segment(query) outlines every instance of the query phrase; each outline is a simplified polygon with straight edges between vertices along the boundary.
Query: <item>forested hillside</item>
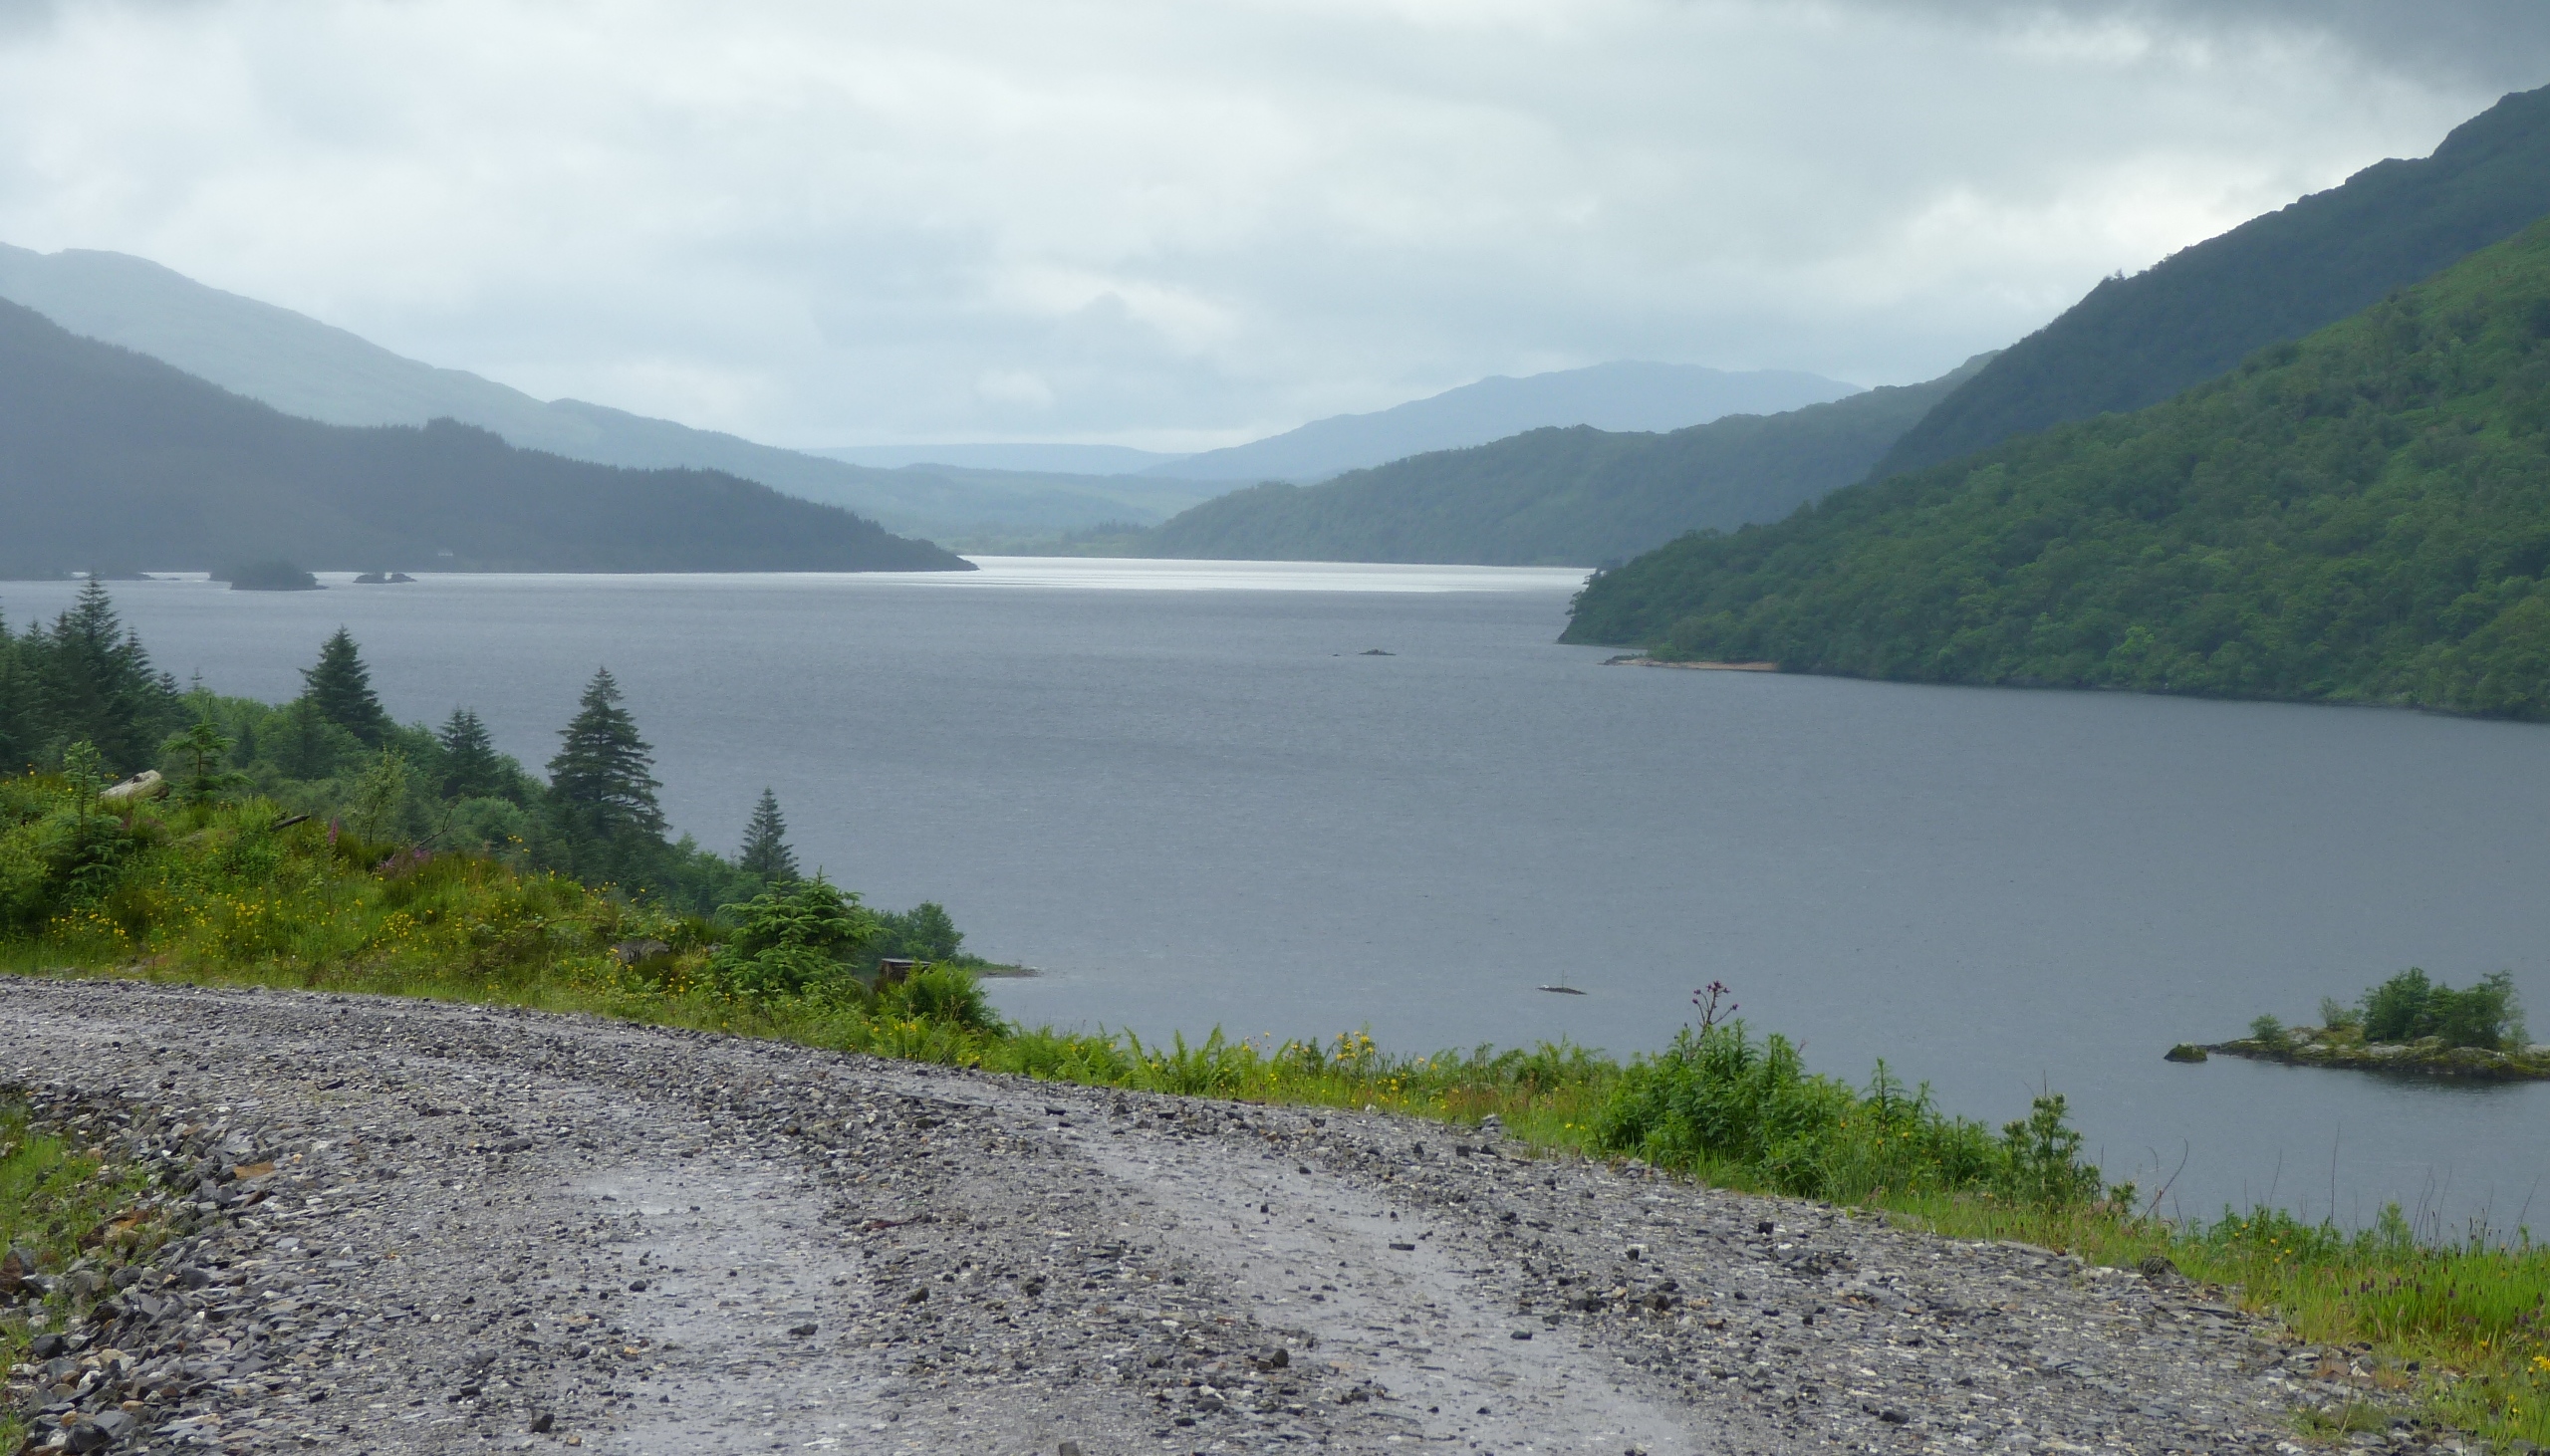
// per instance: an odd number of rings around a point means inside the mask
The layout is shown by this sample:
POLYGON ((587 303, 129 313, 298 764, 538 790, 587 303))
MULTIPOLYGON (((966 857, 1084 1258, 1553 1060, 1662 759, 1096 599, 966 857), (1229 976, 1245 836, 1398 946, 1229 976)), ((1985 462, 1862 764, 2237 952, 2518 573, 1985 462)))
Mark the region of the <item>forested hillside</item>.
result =
POLYGON ((1983 363, 1979 358, 1943 378, 1915 385, 1876 389, 1781 414, 1732 416, 1665 434, 1605 432, 1587 427, 1536 430, 1474 448, 1418 455, 1313 486, 1262 485, 1192 507, 1140 539, 1136 552, 1155 557, 1270 560, 1336 560, 1508 565, 1593 565, 1646 551, 1685 531, 1778 519, 1805 501, 1860 479, 1889 443, 1983 363))
POLYGON ((443 420, 412 427, 348 428, 292 418, 140 355, 70 334, 31 310, 0 304, 0 576, 57 576, 74 569, 213 570, 282 557, 318 569, 636 571, 806 570, 968 570, 962 560, 930 544, 893 537, 873 522, 714 471, 617 469, 515 448, 487 431, 443 420))
POLYGON ((2515 233, 2550 212, 2550 89, 2517 94, 2456 128, 2427 159, 2380 161, 2332 190, 2312 195, 2184 251, 2136 276, 2109 279, 2046 328, 2013 346, 1898 441, 1875 473, 1884 476, 1940 463, 2061 422, 2146 407, 2224 372, 2259 348, 2301 338, 2515 233))
POLYGON ((2264 350, 2228 375, 2148 410, 2069 424, 1955 463, 1845 490, 1775 526, 1684 539, 1591 583, 1577 603, 1567 641, 1649 644, 1680 658, 1777 660, 1785 669, 1932 681, 2098 686, 2255 697, 2398 704, 2530 718, 2550 717, 2550 248, 2549 221, 2309 339, 2264 350))

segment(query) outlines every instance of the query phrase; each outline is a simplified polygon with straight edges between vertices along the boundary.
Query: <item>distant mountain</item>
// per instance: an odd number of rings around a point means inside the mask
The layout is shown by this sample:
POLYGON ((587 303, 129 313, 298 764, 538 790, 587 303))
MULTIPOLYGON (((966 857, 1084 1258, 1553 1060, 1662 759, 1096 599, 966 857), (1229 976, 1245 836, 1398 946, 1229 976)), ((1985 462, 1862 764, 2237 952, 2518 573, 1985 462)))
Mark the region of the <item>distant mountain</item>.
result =
POLYGON ((1897 437, 1983 364, 1983 356, 1938 380, 1873 390, 1783 413, 1734 415, 1669 433, 1615 433, 1584 426, 1538 429, 1473 448, 1422 454, 1306 487, 1272 482, 1207 501, 1172 518, 1128 548, 1141 555, 1180 558, 1591 566, 1638 554, 1689 531, 1776 520, 1806 501, 1858 480, 1897 437))
POLYGON ((1899 441, 1875 472, 1883 476, 1932 465, 2068 420, 2144 408, 2226 371, 2257 349, 2308 335, 2550 215, 2550 88, 2512 95, 2452 131, 2427 159, 2377 162, 2335 189, 2312 195, 2172 256, 2137 277, 2109 279, 2046 328, 2009 349, 1899 441))
POLYGON ((342 425, 420 424, 441 416, 489 429, 513 444, 592 462, 637 467, 692 467, 717 470, 875 518, 895 530, 954 539, 976 531, 1069 531, 1108 521, 1156 522, 1170 510, 1147 510, 1065 478, 1031 477, 1013 480, 870 469, 571 399, 546 402, 471 373, 424 364, 291 311, 208 287, 154 263, 118 253, 75 250, 44 254, 0 244, 0 298, 34 309, 76 334, 123 346, 298 417, 342 425))
POLYGON ((2228 696, 2390 704, 2550 719, 2550 220, 2302 341, 2269 347, 2219 378, 2146 410, 2061 425, 1937 467, 1847 488, 1773 526, 1682 539, 1591 582, 1576 604, 1567 641, 1647 644, 1671 657, 1775 661, 1789 670, 1925 681, 2126 688, 2228 696))
POLYGON ((1109 445, 1062 443, 958 443, 952 444, 883 445, 818 448, 807 453, 852 464, 878 468, 942 465, 965 469, 1102 476, 1125 475, 1148 469, 1172 467, 1188 455, 1109 445))
POLYGON ((347 427, 292 417, 136 353, 78 336, 28 309, 0 301, 0 576, 58 576, 70 569, 216 569, 281 558, 312 569, 620 571, 967 571, 968 564, 931 544, 891 536, 873 522, 722 473, 690 469, 625 470, 517 448, 484 429, 440 419, 420 426, 347 427))
POLYGON ((1615 363, 1518 378, 1496 376, 1374 413, 1332 416, 1247 444, 1193 455, 1146 472, 1197 480, 1310 481, 1422 453, 1478 445, 1540 427, 1586 425, 1609 431, 1670 431, 1735 413, 1774 413, 1855 394, 1860 387, 1808 373, 1775 370, 1731 372, 1696 365, 1615 363))

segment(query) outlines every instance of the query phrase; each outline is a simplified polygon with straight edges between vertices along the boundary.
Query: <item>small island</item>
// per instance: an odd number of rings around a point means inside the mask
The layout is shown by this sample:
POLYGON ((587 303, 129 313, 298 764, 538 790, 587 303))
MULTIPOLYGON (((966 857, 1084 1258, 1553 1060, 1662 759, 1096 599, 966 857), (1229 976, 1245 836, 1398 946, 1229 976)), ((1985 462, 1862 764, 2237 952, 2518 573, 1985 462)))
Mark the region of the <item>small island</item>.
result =
POLYGON ((2422 969, 2412 968, 2367 991, 2353 1006, 2323 998, 2320 1027, 2287 1027, 2271 1014, 2253 1020, 2248 1037, 2210 1045, 2180 1044, 2169 1049, 2166 1061, 2196 1064, 2214 1054, 2297 1065, 2477 1081, 2550 1080, 2550 1047, 2529 1044, 2509 973, 2500 971, 2460 990, 2430 980, 2422 969))
POLYGON ((354 579, 355 585, 378 585, 412 584, 415 579, 402 572, 385 572, 377 571, 361 574, 354 579))
POLYGON ((250 564, 214 574, 213 580, 227 582, 231 590, 279 592, 324 590, 313 575, 288 561, 273 560, 250 564))

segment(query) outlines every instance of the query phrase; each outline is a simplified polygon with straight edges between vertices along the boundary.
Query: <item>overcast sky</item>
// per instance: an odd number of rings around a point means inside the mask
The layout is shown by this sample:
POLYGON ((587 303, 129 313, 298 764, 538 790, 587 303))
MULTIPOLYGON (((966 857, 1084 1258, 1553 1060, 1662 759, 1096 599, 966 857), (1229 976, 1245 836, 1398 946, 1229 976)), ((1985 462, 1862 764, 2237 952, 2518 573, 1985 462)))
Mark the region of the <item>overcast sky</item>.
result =
POLYGON ((1868 384, 1922 379, 2041 325, 2109 271, 2133 270, 2389 155, 2419 155, 2503 92, 2550 83, 2550 5, 2537 0, 962 0, 669 5, 646 0, 414 0, 378 4, 0 2, 0 242, 126 251, 544 396, 571 395, 790 445, 1032 438, 1202 448, 1498 374, 1632 359, 1809 369, 1868 384))

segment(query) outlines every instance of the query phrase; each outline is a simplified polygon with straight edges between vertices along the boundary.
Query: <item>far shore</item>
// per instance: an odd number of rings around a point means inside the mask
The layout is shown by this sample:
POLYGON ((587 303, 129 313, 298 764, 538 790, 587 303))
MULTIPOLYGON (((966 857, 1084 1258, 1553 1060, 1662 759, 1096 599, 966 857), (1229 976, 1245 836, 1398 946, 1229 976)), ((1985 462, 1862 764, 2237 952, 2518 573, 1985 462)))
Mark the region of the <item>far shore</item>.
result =
POLYGON ((1781 667, 1776 662, 1756 661, 1669 660, 1639 654, 1626 654, 1608 659, 1603 665, 1617 665, 1704 670, 1756 672, 1779 672, 1781 667))

